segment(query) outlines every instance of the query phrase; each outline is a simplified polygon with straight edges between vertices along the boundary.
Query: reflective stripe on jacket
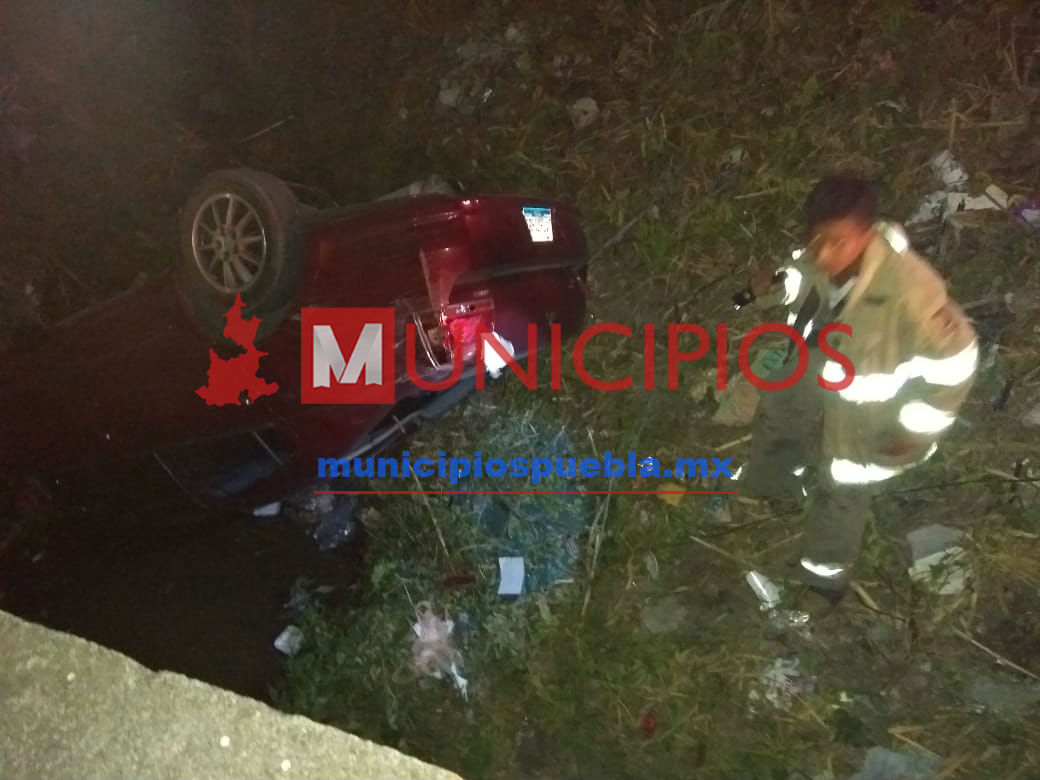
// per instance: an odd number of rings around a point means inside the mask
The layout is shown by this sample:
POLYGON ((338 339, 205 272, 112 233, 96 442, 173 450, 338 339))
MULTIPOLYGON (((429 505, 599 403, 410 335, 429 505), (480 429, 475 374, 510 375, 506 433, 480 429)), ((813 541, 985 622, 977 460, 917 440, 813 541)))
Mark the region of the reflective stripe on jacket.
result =
MULTIPOLYGON (((838 483, 863 484, 884 480, 933 455, 939 438, 951 426, 974 383, 978 362, 978 343, 975 330, 958 304, 949 297, 943 280, 927 261, 911 250, 905 232, 896 224, 878 223, 876 237, 865 251, 859 274, 836 321, 850 325, 852 335, 830 333, 826 342, 852 361, 855 379, 842 391, 824 391, 823 453, 830 461, 831 476, 838 483), (894 436, 915 442, 912 451, 898 457, 886 455, 884 446, 894 436)), ((799 257, 787 270, 784 288, 774 295, 791 308, 787 323, 807 333, 814 318, 826 311, 828 280, 815 266, 799 257)), ((824 364, 823 379, 839 381, 845 376, 841 364, 829 360, 824 364)), ((803 380, 816 382, 815 375, 803 380)))

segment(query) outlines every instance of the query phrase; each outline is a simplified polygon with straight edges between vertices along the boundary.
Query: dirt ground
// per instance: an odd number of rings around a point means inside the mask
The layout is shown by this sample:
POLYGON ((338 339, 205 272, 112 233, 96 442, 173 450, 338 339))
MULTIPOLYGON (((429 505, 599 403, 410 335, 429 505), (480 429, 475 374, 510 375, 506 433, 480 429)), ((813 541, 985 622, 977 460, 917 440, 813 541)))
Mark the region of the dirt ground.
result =
MULTIPOLYGON (((192 184, 214 167, 249 164, 308 187, 315 201, 361 201, 437 171, 474 189, 560 195, 579 205, 594 251, 589 284, 591 314, 599 321, 728 323, 732 363, 737 343, 762 315, 730 311, 729 298, 756 265, 776 263, 798 244, 801 199, 821 172, 852 165, 881 181, 885 214, 903 222, 938 185, 928 161, 947 148, 970 174, 970 195, 995 184, 1014 201, 1040 193, 1040 12, 1032 2, 733 0, 714 2, 591 0, 568 4, 496 2, 228 3, 14 3, 0 10, 0 136, 5 178, 0 193, 0 264, 5 302, 55 320, 164 266, 176 250, 175 213, 192 184)), ((511 603, 497 597, 496 549, 455 502, 386 496, 365 512, 369 542, 356 595, 348 604, 314 608, 301 623, 308 643, 275 687, 279 704, 475 777, 881 777, 895 774, 886 757, 922 777, 1035 777, 1040 771, 1040 505, 1037 430, 1030 414, 1040 403, 1040 306, 1040 240, 1036 231, 999 209, 917 224, 910 235, 963 303, 1015 293, 1015 316, 978 315, 984 365, 962 418, 930 463, 892 483, 877 501, 854 597, 835 614, 802 630, 769 621, 743 578, 748 567, 780 579, 801 534, 798 511, 743 505, 728 526, 708 498, 588 497, 573 581, 511 603), (935 522, 967 531, 968 585, 957 595, 938 595, 907 577, 906 532, 935 522), (464 700, 449 681, 420 677, 409 664, 415 606, 424 599, 468 628, 458 639, 469 689, 464 700)), ((534 430, 564 431, 581 456, 632 449, 654 455, 747 456, 747 427, 716 425, 711 373, 692 365, 675 391, 595 393, 568 374, 562 391, 529 392, 509 378, 409 441, 410 452, 532 449, 534 430)), ((604 338, 591 344, 586 359, 602 377, 638 371, 642 355, 604 338)), ((117 592, 98 574, 98 594, 117 592)))

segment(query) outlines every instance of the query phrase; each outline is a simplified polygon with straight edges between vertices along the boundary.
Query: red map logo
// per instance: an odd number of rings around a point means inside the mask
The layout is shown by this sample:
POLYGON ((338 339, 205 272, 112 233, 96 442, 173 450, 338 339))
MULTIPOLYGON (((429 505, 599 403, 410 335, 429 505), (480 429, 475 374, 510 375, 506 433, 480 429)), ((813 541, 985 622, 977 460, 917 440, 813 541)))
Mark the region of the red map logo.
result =
POLYGON ((260 397, 273 394, 278 388, 278 383, 270 383, 258 377, 259 360, 269 353, 257 350, 254 343, 261 319, 256 317, 244 320, 241 315, 244 304, 239 293, 234 303, 224 316, 228 322, 222 334, 246 351, 242 354, 226 360, 219 357, 213 349, 209 349, 210 365, 207 375, 209 379, 208 384, 194 391, 210 405, 222 406, 231 404, 241 405, 241 395, 247 392, 250 403, 260 397))

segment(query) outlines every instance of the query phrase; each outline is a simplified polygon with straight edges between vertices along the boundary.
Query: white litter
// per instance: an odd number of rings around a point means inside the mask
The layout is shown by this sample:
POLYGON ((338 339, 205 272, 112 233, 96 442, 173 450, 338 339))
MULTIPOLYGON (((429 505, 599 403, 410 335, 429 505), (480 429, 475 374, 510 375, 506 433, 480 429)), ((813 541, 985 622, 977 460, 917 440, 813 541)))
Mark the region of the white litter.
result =
POLYGON ((295 655, 300 649, 304 640, 304 635, 301 629, 294 625, 289 625, 284 629, 274 641, 274 646, 277 650, 290 657, 295 655))
POLYGON ((963 591, 969 575, 969 567, 965 552, 960 543, 965 534, 960 530, 935 524, 911 531, 907 536, 907 540, 910 545, 913 564, 908 570, 908 574, 913 580, 927 584, 932 591, 940 595, 955 595, 963 591))
MULTIPOLYGON (((505 361, 494 348, 485 343, 483 351, 484 361, 486 370, 492 377, 497 379, 506 365, 505 361)), ((492 336, 496 339, 511 357, 515 356, 515 351, 511 342, 496 332, 492 332, 492 336)))
POLYGON ((448 107, 457 107, 460 102, 462 94, 461 88, 457 86, 450 86, 440 90, 438 96, 438 100, 441 105, 448 107))
POLYGON ((657 581, 659 574, 659 564, 655 556, 652 552, 646 554, 644 557, 644 563, 651 581, 657 581))
POLYGON ((967 172, 953 157, 949 150, 945 150, 934 157, 930 162, 933 171, 939 181, 947 187, 953 189, 961 187, 968 182, 969 176, 967 172))
POLYGON ((599 115, 599 108, 597 103, 592 97, 585 97, 578 100, 570 106, 569 111, 570 116, 573 123, 578 130, 583 129, 589 126, 595 122, 599 115))
POLYGON ((779 587, 764 575, 756 571, 748 571, 745 576, 746 580, 761 603, 761 610, 765 612, 773 609, 780 605, 781 593, 779 587))
POLYGON ((523 590, 525 574, 524 557, 499 557, 500 579, 498 595, 509 596, 519 596, 523 590))
POLYGON ((461 654, 453 645, 452 635, 454 628, 454 622, 446 617, 442 620, 434 614, 429 602, 422 602, 416 606, 416 622, 411 626, 416 637, 413 643, 413 665, 420 672, 435 679, 443 679, 445 674, 450 676, 463 698, 467 698, 468 682, 460 673, 461 654))
POLYGON ((947 149, 929 161, 937 181, 943 185, 944 189, 935 191, 927 195, 919 205, 917 212, 906 222, 909 225, 930 221, 934 219, 944 220, 951 215, 965 211, 994 210, 1007 210, 1009 203, 1009 195, 996 185, 989 185, 981 195, 973 196, 965 191, 969 180, 968 172, 955 159, 947 149))
POLYGON ((749 693, 750 708, 754 712, 763 701, 767 702, 775 708, 786 711, 790 709, 795 696, 802 696, 816 692, 816 679, 804 676, 800 669, 800 662, 798 658, 777 658, 761 673, 757 685, 753 687, 749 693))
POLYGON ((281 502, 275 502, 253 509, 253 516, 260 517, 273 517, 278 515, 281 510, 281 502))

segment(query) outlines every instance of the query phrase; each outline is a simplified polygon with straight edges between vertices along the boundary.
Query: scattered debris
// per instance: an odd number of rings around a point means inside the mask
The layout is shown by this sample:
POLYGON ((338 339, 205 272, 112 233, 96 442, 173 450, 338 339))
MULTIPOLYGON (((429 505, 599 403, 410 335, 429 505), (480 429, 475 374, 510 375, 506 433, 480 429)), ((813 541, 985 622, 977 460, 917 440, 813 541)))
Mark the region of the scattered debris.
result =
POLYGON ((527 35, 521 27, 517 23, 512 23, 507 26, 504 36, 507 43, 514 44, 522 45, 527 43, 527 35))
POLYGON ((302 491, 291 499, 287 508, 295 514, 301 514, 308 523, 314 522, 314 516, 323 514, 332 510, 335 502, 335 495, 325 492, 316 492, 332 490, 330 483, 324 481, 315 484, 312 490, 302 491))
POLYGON ((1010 292, 1005 294, 1004 301, 1009 311, 1015 314, 1022 314, 1031 312, 1040 309, 1040 290, 1033 288, 1025 287, 1013 293, 1010 292))
POLYGON ((253 509, 253 516, 258 517, 271 517, 278 516, 281 511, 281 502, 275 502, 253 509))
POLYGON ((907 540, 910 546, 913 565, 907 570, 912 579, 926 583, 936 593, 942 595, 955 595, 964 589, 968 575, 968 569, 965 550, 960 546, 965 533, 960 530, 936 524, 911 531, 907 536, 907 540))
POLYGON ((429 602, 422 602, 416 606, 416 621, 412 627, 416 637, 413 643, 413 665, 422 674, 440 680, 446 675, 450 676, 464 699, 468 698, 468 681, 460 675, 461 654, 454 646, 452 638, 455 623, 448 618, 440 619, 433 612, 429 602))
MULTIPOLYGON (((517 73, 527 75, 534 71, 530 37, 522 24, 512 23, 500 34, 494 34, 489 37, 471 37, 455 49, 458 64, 441 79, 437 100, 439 105, 469 115, 488 102, 499 85, 515 82, 517 73)), ((523 89, 527 86, 521 83, 519 87, 523 89)))
POLYGON ((782 587, 777 585, 764 575, 754 570, 745 573, 745 578, 752 590, 759 599, 761 611, 767 614, 770 624, 775 628, 781 630, 789 628, 806 628, 810 620, 809 613, 799 610, 780 609, 782 591, 782 587))
POLYGON ((315 603, 319 597, 333 592, 335 588, 327 585, 319 586, 309 579, 301 577, 294 582, 289 599, 283 606, 288 614, 294 616, 300 615, 315 603))
POLYGON ((1011 211, 1012 215, 1024 225, 1032 229, 1033 231, 1040 232, 1040 195, 1036 195, 1031 198, 1022 200, 1012 207, 1011 211))
MULTIPOLYGON (((553 587, 559 583, 573 581, 574 567, 581 550, 581 539, 592 518, 595 505, 582 495, 503 495, 470 494, 452 496, 452 507, 475 528, 481 538, 482 546, 495 555, 487 562, 494 565, 499 557, 520 557, 524 559, 525 593, 529 595, 553 587)), ((533 416, 522 415, 504 422, 496 430, 496 445, 502 450, 519 447, 547 458, 565 458, 573 454, 574 448, 571 439, 563 429, 548 426, 533 416)), ((458 490, 480 489, 487 484, 471 476, 459 480, 458 490)), ((573 480, 568 480, 567 489, 574 489, 573 480)), ((542 481, 541 486, 548 488, 553 486, 542 481)))
POLYGON ((688 610, 675 596, 667 596, 657 602, 645 605, 640 612, 641 622, 644 628, 652 634, 672 633, 681 629, 686 623, 688 615, 688 610))
POLYGON ((524 557, 499 557, 500 581, 497 595, 504 596, 519 596, 523 591, 525 575, 524 570, 524 557))
POLYGON ((817 688, 817 680, 813 677, 805 676, 800 669, 800 660, 796 658, 777 658, 761 674, 756 684, 749 693, 749 701, 752 712, 757 712, 761 702, 768 702, 773 708, 789 711, 795 697, 801 697, 815 693, 817 688))
POLYGON ((294 625, 289 625, 282 631, 274 641, 274 647, 280 652, 290 657, 296 655, 302 646, 304 639, 304 635, 301 629, 294 625))
POLYGON ((457 182, 450 181, 443 176, 435 173, 422 180, 415 181, 376 199, 380 201, 422 195, 435 194, 457 195, 462 188, 457 182))
POLYGON ((851 780, 926 780, 932 777, 939 763, 939 757, 918 753, 898 752, 875 746, 867 750, 862 768, 853 776, 851 780))
POLYGON ((323 552, 335 549, 351 541, 356 537, 359 527, 355 516, 357 508, 357 503, 353 496, 326 496, 330 498, 337 498, 330 510, 322 514, 312 535, 314 539, 318 542, 319 550, 323 552))
POLYGON ((673 482, 664 482, 659 487, 660 492, 655 494, 660 500, 672 506, 678 506, 684 498, 683 494, 676 491, 684 491, 685 489, 683 485, 673 482))
POLYGON ((445 86, 439 91, 438 100, 441 105, 453 108, 459 105, 462 95, 462 91, 460 87, 456 86, 445 86))
POLYGON ((937 155, 929 162, 938 181, 950 189, 957 189, 966 185, 969 179, 969 174, 953 157, 949 150, 945 150, 937 155))
POLYGON ((999 679, 987 676, 978 676, 969 683, 966 693, 967 704, 978 712, 988 711, 1006 717, 1021 717, 1040 705, 1040 683, 1030 683, 999 679))
POLYGON ((945 221, 950 215, 963 211, 1007 209, 1009 200, 1007 193, 995 185, 988 186, 983 195, 973 196, 965 192, 969 178, 965 169, 953 157, 948 150, 939 154, 930 161, 937 180, 944 185, 945 189, 932 192, 925 197, 919 206, 918 210, 905 224, 911 225, 936 219, 945 221))
POLYGON ((1040 426, 1040 404, 1039 403, 1023 416, 1022 421, 1025 425, 1036 427, 1036 426, 1040 426))
POLYGON ((720 167, 724 170, 736 168, 748 157, 746 150, 742 147, 737 146, 727 151, 724 155, 720 163, 720 167))
POLYGON ((922 201, 917 212, 906 223, 911 225, 936 219, 944 220, 951 215, 963 211, 971 211, 1005 209, 1008 201, 1006 193, 995 185, 990 185, 982 195, 974 196, 959 192, 939 191, 931 193, 922 201))
POLYGON ((714 495, 708 499, 703 518, 707 524, 715 526, 727 526, 733 523, 729 498, 722 495, 714 495))
POLYGON ((655 555, 651 552, 644 555, 644 564, 651 581, 656 581, 659 576, 659 565, 655 555))
POLYGON ((586 97, 578 100, 569 107, 569 113, 572 121, 576 128, 580 130, 589 126, 595 122, 599 115, 599 108, 597 103, 592 97, 586 97))
POLYGON ((572 54, 559 54, 554 56, 552 62, 553 74, 556 78, 569 80, 574 76, 576 69, 592 64, 592 58, 585 54, 576 55, 572 54))
POLYGON ((765 612, 775 609, 780 603, 781 590, 777 585, 764 575, 756 571, 748 571, 744 577, 761 603, 761 610, 765 612))

